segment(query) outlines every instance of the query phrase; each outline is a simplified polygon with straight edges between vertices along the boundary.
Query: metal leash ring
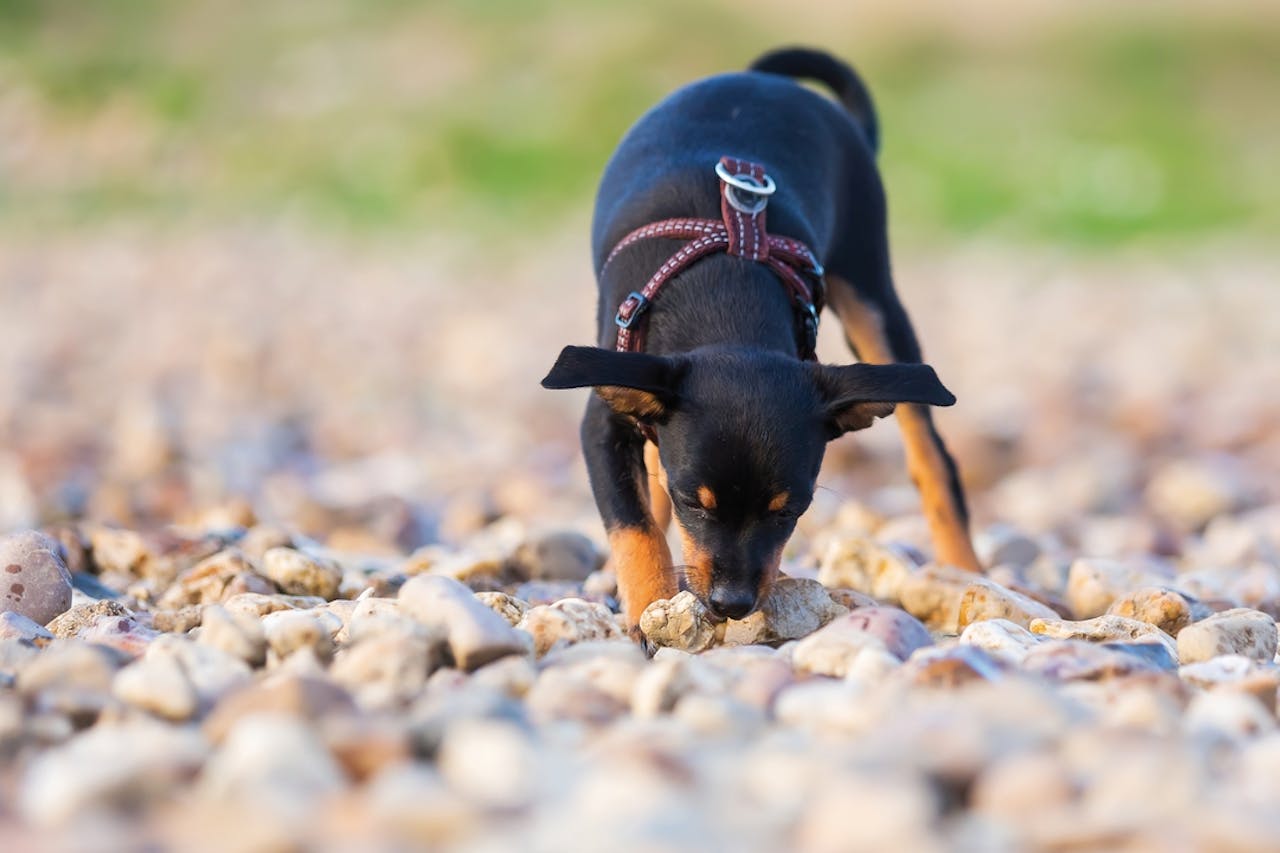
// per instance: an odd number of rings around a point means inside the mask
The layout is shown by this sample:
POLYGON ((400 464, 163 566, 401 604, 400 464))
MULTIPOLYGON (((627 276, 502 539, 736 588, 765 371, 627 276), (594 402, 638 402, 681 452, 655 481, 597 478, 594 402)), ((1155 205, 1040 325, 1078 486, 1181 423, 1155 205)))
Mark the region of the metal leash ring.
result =
POLYGON ((753 215, 764 210, 768 202, 768 198, 776 192, 776 183, 767 174, 763 175, 763 184, 750 174, 731 175, 723 163, 717 163, 715 169, 717 175, 727 185, 726 196, 731 206, 745 214, 753 215))

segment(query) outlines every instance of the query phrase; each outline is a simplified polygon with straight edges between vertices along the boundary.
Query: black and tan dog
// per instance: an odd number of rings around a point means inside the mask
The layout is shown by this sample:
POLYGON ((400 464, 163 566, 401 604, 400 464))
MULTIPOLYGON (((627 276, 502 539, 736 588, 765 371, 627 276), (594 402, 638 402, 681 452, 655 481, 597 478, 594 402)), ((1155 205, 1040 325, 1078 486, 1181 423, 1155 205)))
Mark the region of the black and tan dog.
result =
POLYGON ((910 476, 920 490, 939 562, 978 570, 969 537, 965 502, 954 464, 932 423, 928 405, 951 405, 955 400, 921 358, 921 349, 891 280, 884 193, 876 166, 877 122, 869 95, 851 68, 825 53, 791 48, 762 56, 747 72, 720 75, 686 86, 645 114, 624 138, 606 169, 597 198, 592 239, 600 292, 598 347, 566 347, 542 384, 549 388, 595 387, 582 423, 581 438, 595 499, 607 530, 626 618, 634 633, 641 612, 651 601, 675 594, 682 574, 689 588, 719 617, 742 618, 764 598, 776 577, 782 548, 811 500, 827 441, 895 411, 903 433, 910 476), (828 300, 860 364, 830 367, 808 359, 816 323, 806 322, 821 288, 824 269, 828 300), (771 232, 808 246, 821 264, 807 270, 816 298, 798 298, 797 270, 760 261, 765 203, 771 232), (694 223, 723 223, 739 243, 737 252, 717 246, 694 262, 672 265, 702 226, 691 225, 678 240, 666 238, 664 219, 702 217, 694 223), (684 546, 683 566, 674 567, 665 536, 673 508, 684 546), (834 90, 838 103, 796 83, 795 78, 815 79, 834 90), (631 341, 633 315, 646 314, 643 353, 631 341), (659 298, 642 288, 663 270, 670 276, 659 298), (743 211, 760 219, 758 231, 741 231, 743 211), (627 235, 656 221, 638 240, 627 235), (724 155, 734 170, 715 169, 724 155))

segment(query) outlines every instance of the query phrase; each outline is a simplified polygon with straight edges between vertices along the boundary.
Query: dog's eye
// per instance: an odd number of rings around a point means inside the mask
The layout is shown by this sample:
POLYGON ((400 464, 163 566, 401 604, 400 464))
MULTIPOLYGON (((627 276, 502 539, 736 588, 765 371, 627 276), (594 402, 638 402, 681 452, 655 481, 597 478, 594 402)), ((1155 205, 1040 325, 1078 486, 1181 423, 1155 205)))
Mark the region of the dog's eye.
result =
POLYGON ((685 510, 689 513, 698 517, 709 517, 710 511, 695 497, 685 496, 677 497, 677 503, 685 510))

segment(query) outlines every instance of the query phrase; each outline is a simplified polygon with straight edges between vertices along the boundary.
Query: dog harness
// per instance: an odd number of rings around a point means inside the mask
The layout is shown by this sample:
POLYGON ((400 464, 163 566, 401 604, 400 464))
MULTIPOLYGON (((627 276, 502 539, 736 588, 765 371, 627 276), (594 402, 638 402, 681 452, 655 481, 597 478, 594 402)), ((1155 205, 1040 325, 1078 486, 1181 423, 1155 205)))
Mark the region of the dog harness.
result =
POLYGON ((768 199, 776 190, 776 184, 759 164, 724 156, 714 168, 720 180, 722 220, 694 218, 674 218, 651 223, 629 233, 613 248, 605 262, 605 266, 626 248, 642 240, 656 238, 679 239, 688 241, 662 264, 641 290, 631 292, 619 307, 614 321, 618 328, 616 350, 624 352, 643 351, 646 311, 667 282, 705 256, 722 252, 769 266, 789 294, 795 309, 800 358, 815 361, 818 320, 823 300, 823 269, 811 250, 801 241, 767 233, 764 225, 768 199))

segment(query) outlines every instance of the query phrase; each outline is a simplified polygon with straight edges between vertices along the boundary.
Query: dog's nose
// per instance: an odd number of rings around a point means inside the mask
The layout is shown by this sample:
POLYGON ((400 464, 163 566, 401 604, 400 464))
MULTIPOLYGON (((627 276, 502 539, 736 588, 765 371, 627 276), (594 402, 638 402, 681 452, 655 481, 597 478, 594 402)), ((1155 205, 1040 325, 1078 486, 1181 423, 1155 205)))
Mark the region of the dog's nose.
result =
POLYGON ((717 617, 737 619, 747 615, 755 605, 756 599, 756 593, 752 590, 717 587, 711 590, 708 603, 711 610, 717 617))

